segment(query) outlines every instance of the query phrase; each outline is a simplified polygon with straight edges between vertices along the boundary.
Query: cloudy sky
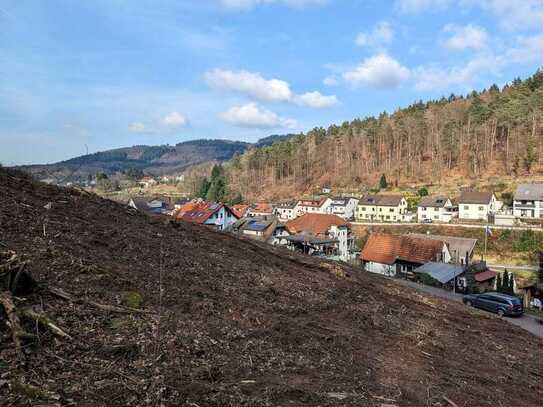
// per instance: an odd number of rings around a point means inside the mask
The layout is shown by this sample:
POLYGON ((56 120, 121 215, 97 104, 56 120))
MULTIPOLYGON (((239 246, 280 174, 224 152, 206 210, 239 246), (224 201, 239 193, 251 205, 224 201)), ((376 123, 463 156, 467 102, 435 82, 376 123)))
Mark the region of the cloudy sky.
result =
POLYGON ((0 163, 9 164, 53 162, 89 152, 138 144, 171 144, 195 138, 217 138, 253 141, 266 135, 300 131, 393 110, 413 102, 487 87, 493 83, 502 85, 516 77, 528 77, 543 63, 543 0, 137 0, 0 0, 0 163))

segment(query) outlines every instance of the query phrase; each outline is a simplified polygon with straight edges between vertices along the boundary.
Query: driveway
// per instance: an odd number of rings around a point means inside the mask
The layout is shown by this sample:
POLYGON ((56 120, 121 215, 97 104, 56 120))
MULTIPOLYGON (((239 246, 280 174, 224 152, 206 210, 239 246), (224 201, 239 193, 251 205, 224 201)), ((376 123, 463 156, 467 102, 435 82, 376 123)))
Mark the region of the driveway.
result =
MULTIPOLYGON (((462 294, 457 294, 450 291, 413 282, 399 279, 393 279, 401 284, 432 295, 453 301, 462 302, 462 294)), ((508 322, 516 325, 539 337, 543 337, 543 325, 540 321, 540 319, 531 315, 525 314, 521 317, 504 317, 504 320, 508 322)), ((496 314, 488 313, 494 316, 496 314)))

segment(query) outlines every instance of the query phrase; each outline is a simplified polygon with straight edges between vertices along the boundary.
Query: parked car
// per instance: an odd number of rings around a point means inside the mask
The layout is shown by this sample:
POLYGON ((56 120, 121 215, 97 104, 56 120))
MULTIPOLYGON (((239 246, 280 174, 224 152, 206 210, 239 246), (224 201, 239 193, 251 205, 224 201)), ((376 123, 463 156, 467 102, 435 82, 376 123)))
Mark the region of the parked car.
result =
POLYGON ((428 218, 424 218, 426 219, 422 219, 421 222, 421 223, 425 224, 429 224, 433 223, 432 219, 428 218))
POLYGON ((467 305, 482 309, 488 311, 496 313, 500 316, 520 316, 524 313, 522 301, 518 297, 495 292, 488 292, 481 294, 471 294, 463 296, 463 303, 467 305))

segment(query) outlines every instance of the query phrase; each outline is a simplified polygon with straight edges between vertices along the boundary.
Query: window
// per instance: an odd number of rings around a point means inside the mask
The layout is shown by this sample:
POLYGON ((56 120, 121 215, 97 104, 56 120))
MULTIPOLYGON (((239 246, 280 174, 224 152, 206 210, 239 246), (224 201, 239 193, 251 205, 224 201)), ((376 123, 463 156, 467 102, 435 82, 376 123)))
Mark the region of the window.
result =
POLYGON ((394 212, 394 210, 395 209, 391 208, 390 207, 389 212, 394 212))
POLYGON ((464 205, 464 209, 463 207, 464 210, 469 210, 469 206, 468 205, 464 205))
POLYGON ((382 208, 379 208, 379 212, 382 212, 382 208))
POLYGON ((478 209, 480 211, 484 211, 484 206, 479 206, 478 209))
POLYGON ((362 211, 366 211, 366 208, 364 207, 361 208, 362 211))
POLYGON ((390 220, 390 216, 388 214, 386 217, 387 220, 390 220))
POLYGON ((439 208, 434 208, 434 211, 437 212, 439 211, 439 208))
POLYGON ((426 211, 428 209, 426 207, 422 207, 422 211, 426 211))

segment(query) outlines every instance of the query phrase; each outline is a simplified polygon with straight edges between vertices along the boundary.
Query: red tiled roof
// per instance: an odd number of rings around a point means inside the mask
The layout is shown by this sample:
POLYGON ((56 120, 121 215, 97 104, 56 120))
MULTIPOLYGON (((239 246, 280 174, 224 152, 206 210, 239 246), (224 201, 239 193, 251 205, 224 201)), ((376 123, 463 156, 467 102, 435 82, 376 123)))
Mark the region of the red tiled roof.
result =
POLYGON ((274 211, 273 210, 272 206, 268 203, 261 202, 253 205, 251 209, 252 212, 265 213, 271 213, 274 211))
POLYGON ((386 234, 374 233, 369 236, 360 256, 365 261, 371 261, 386 264, 394 264, 397 260, 401 260, 420 264, 424 264, 428 262, 436 261, 438 257, 441 253, 445 244, 443 241, 438 240, 417 238, 407 235, 398 236, 386 234))
POLYGON ((249 207, 249 205, 241 204, 237 204, 233 206, 232 205, 231 209, 234 214, 239 218, 240 218, 244 217, 249 207))
POLYGON ((300 200, 299 203, 300 206, 315 207, 321 207, 325 202, 327 198, 325 196, 324 198, 316 199, 312 199, 300 200))
POLYGON ((347 226, 350 224, 342 218, 338 216, 330 214, 324 214, 308 213, 286 223, 287 228, 290 233, 295 234, 304 232, 308 232, 314 235, 325 235, 332 225, 339 226, 347 226))
POLYGON ((216 203, 200 202, 195 203, 191 203, 186 205, 180 210, 176 216, 176 218, 185 221, 193 223, 202 224, 208 220, 211 216, 220 210, 224 205, 216 203))
POLYGON ((475 276, 474 277, 477 282, 484 282, 496 277, 497 275, 497 273, 493 271, 489 270, 483 272, 475 274, 475 276))

